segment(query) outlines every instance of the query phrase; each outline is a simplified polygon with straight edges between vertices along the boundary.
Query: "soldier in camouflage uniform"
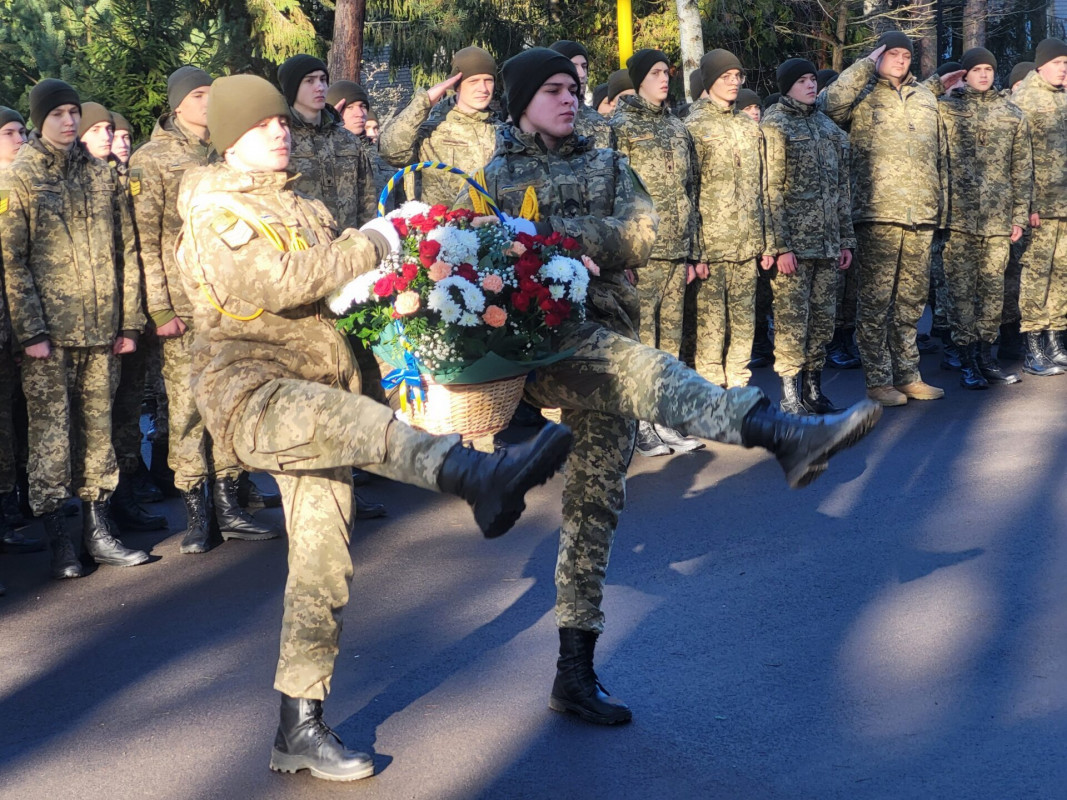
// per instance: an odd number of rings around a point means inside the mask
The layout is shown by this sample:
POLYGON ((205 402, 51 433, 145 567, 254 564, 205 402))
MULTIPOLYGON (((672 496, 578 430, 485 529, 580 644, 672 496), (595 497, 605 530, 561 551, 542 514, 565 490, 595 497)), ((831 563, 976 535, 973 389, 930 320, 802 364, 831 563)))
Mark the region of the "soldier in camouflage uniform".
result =
POLYGON ((1025 76, 1011 100, 1023 112, 1030 129, 1033 156, 1034 180, 1030 211, 1030 241, 1021 257, 1020 328, 1026 339, 1025 371, 1034 375, 1060 374, 1067 365, 1067 354, 1060 339, 1067 326, 1067 93, 1064 88, 1067 77, 1067 44, 1057 39, 1047 39, 1039 43, 1035 55, 1036 71, 1025 76))
POLYGON ((330 83, 326 96, 327 107, 333 107, 342 117, 345 128, 359 138, 373 167, 373 182, 375 202, 389 179, 396 172, 379 154, 377 144, 377 118, 370 106, 370 98, 362 86, 356 82, 343 80, 330 83))
MULTIPOLYGON (((451 77, 427 90, 417 90, 410 104, 383 129, 379 141, 379 152, 386 161, 398 169, 419 161, 440 161, 470 173, 476 172, 490 160, 496 147, 497 120, 490 108, 495 85, 496 65, 491 55, 481 48, 469 47, 457 52, 453 57, 451 77), (446 91, 456 86, 456 97, 445 98, 446 91)), ((451 204, 457 193, 467 186, 461 176, 435 170, 421 173, 421 196, 416 198, 428 204, 451 204)))
POLYGON ((912 55, 912 41, 898 31, 884 33, 871 56, 858 60, 818 95, 819 108, 840 126, 850 126, 852 209, 858 247, 859 288, 858 339, 869 397, 887 406, 904 405, 909 399, 928 400, 943 398, 943 390, 924 383, 919 372, 919 356, 916 345, 916 325, 922 313, 929 288, 929 262, 933 232, 939 222, 943 204, 945 156, 945 141, 934 95, 909 73, 912 55))
POLYGON ((350 781, 373 774, 371 757, 347 749, 322 720, 322 702, 330 688, 344 608, 353 571, 349 547, 352 512, 351 465, 362 465, 373 472, 468 500, 485 535, 504 534, 522 514, 525 491, 547 479, 564 460, 571 437, 561 426, 547 425, 534 441, 491 456, 461 446, 459 436, 435 437, 397 421, 390 409, 358 393, 358 373, 346 340, 337 330, 324 297, 377 265, 400 241, 390 221, 373 219, 361 233, 349 228, 335 238, 336 223, 324 204, 288 189, 290 106, 277 90, 257 76, 241 75, 215 81, 207 114, 213 143, 225 161, 191 171, 182 182, 177 207, 184 220, 177 256, 186 295, 193 305, 193 391, 214 440, 250 469, 272 472, 281 486, 289 532, 289 566, 275 688, 282 693, 281 715, 269 766, 285 773, 308 768, 315 777, 350 781))
POLYGON ((575 131, 578 135, 591 138, 597 148, 615 148, 615 140, 613 130, 606 119, 600 115, 596 109, 585 103, 589 66, 589 54, 585 47, 576 41, 560 40, 549 46, 550 49, 563 55, 572 61, 578 73, 580 84, 577 115, 575 121, 575 131))
POLYGON ((598 113, 609 121, 615 113, 620 97, 636 95, 628 70, 620 69, 610 74, 607 84, 607 90, 604 102, 598 109, 598 113))
MULTIPOLYGON (((537 47, 508 60, 503 69, 510 115, 518 123, 502 131, 500 151, 485 169, 486 187, 507 216, 518 214, 530 186, 537 193, 540 221, 507 218, 518 232, 574 237, 597 264, 589 286, 586 322, 566 324, 556 338, 559 349, 574 349, 574 356, 538 371, 527 385, 526 399, 541 408, 562 408, 563 419, 574 428, 575 441, 565 474, 559 553, 556 570, 556 619, 560 632, 560 655, 550 700, 553 710, 572 712, 593 723, 610 724, 631 720, 631 710, 600 685, 593 667, 595 643, 605 623, 600 603, 614 535, 625 497, 625 466, 633 438, 632 419, 650 420, 692 435, 727 443, 765 447, 776 454, 792 486, 804 485, 822 471, 827 457, 841 448, 827 442, 853 443, 874 424, 882 409, 868 400, 845 413, 813 421, 779 414, 756 387, 724 390, 691 371, 672 356, 634 341, 636 294, 625 273, 645 262, 653 246, 657 220, 650 198, 620 152, 594 148, 589 140, 573 135, 578 79, 571 61, 552 51, 537 47)), ((470 208, 469 195, 460 193, 459 202, 470 208)))
POLYGON ((236 460, 227 450, 214 446, 206 431, 192 393, 192 336, 187 333, 194 307, 184 288, 174 256, 174 246, 182 226, 177 207, 178 190, 185 174, 211 161, 206 112, 212 77, 202 70, 185 65, 168 78, 168 101, 172 110, 158 120, 150 141, 138 149, 131 158, 131 193, 145 278, 148 311, 162 344, 161 367, 168 398, 169 444, 167 459, 174 474, 174 486, 181 495, 188 519, 179 552, 190 554, 206 553, 215 544, 214 521, 223 538, 257 541, 279 537, 280 531, 243 511, 236 499, 240 468, 236 460))
POLYGON ((43 518, 52 549, 52 575, 57 578, 81 577, 82 569, 65 528, 62 508, 73 491, 82 501, 84 549, 98 563, 129 567, 148 561, 148 553, 125 548, 112 532, 107 505, 119 477, 111 440, 111 405, 118 374, 117 356, 133 350, 144 322, 135 236, 127 202, 108 165, 90 156, 77 140, 81 103, 74 89, 62 81, 47 78, 36 85, 29 95, 35 131, 12 165, 0 175, 0 250, 14 341, 23 354, 22 381, 28 407, 30 460, 30 503, 34 513, 43 518))
MULTIPOLYGON (((677 358, 681 351, 685 288, 696 272, 700 220, 693 199, 699 193, 696 158, 692 140, 684 124, 671 115, 666 102, 669 88, 670 66, 666 55, 658 50, 644 49, 635 53, 628 61, 628 71, 638 94, 621 98, 611 124, 619 152, 628 157, 632 167, 647 188, 660 221, 650 259, 637 270, 640 307, 640 340, 677 358)), ((640 425, 636 450, 641 455, 651 456, 667 454, 672 450, 686 452, 702 448, 702 443, 670 429, 643 421, 640 425)))
POLYGON ((699 210, 701 225, 697 262, 708 266, 698 274, 696 370, 709 381, 725 387, 747 386, 751 373, 749 365, 754 335, 754 310, 757 275, 755 261, 758 256, 764 269, 769 269, 774 259, 766 252, 762 195, 764 175, 762 139, 759 126, 733 106, 744 79, 743 67, 734 55, 724 50, 713 50, 701 59, 701 70, 708 97, 695 102, 685 122, 694 142, 699 165, 699 210))
POLYGON ((850 267, 855 241, 851 218, 848 140, 843 131, 815 107, 817 88, 816 66, 809 61, 797 58, 785 61, 775 73, 782 97, 760 125, 766 146, 768 247, 776 255, 776 270, 773 280, 775 323, 775 370, 782 379, 782 409, 787 412, 825 414, 838 410, 822 391, 821 378, 835 317, 837 273, 850 267))
POLYGON ((1028 221, 1033 172, 1028 126, 1021 112, 995 90, 996 59, 986 48, 971 48, 962 57, 966 83, 941 98, 938 109, 945 127, 949 162, 949 199, 945 221, 944 268, 946 283, 945 311, 962 363, 961 385, 969 389, 986 388, 989 383, 1008 384, 1019 382, 1018 375, 1003 372, 990 350, 999 332, 1004 292, 1004 278, 1011 242, 1020 240, 1028 221))

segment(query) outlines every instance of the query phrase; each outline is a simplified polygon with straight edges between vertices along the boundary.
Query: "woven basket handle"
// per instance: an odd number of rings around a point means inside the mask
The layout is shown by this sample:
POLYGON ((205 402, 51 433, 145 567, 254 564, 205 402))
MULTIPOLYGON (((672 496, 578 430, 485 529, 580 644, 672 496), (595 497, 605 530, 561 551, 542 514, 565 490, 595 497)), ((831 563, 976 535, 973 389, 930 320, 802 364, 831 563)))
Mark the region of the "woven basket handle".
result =
POLYGON ((410 173, 432 169, 445 171, 462 176, 467 183, 484 198, 486 203, 496 216, 503 222, 505 217, 485 188, 476 181, 465 171, 438 161, 425 161, 409 165, 398 171, 390 178, 380 194, 378 202, 378 216, 386 216, 385 205, 397 182, 402 181, 403 177, 410 173))

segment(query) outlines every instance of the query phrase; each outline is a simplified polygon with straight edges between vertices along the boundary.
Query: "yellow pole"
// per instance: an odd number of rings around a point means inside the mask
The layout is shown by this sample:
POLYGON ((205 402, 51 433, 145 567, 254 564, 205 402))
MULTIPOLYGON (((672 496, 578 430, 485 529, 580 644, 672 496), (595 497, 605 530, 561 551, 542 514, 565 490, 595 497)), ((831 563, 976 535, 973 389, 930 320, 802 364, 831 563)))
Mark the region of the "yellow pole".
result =
POLYGON ((633 53, 633 33, 631 0, 617 0, 617 18, 619 49, 620 68, 625 68, 627 61, 633 53))

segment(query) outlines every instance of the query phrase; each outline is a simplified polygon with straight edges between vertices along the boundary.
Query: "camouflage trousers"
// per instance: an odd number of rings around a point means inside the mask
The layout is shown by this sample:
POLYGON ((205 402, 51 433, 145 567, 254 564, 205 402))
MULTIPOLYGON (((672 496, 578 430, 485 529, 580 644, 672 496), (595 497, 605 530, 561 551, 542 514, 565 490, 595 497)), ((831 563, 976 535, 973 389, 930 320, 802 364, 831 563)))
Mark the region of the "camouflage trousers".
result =
POLYGON ((862 223, 856 225, 859 278, 859 306, 857 322, 857 340, 868 388, 909 383, 920 379, 919 358, 916 342, 916 328, 926 303, 929 286, 930 257, 933 227, 907 228, 895 224, 862 223))
POLYGON ((1030 243, 1030 228, 1026 226, 1022 237, 1017 241, 1010 244, 1008 265, 1005 272, 1004 287, 1004 301, 1002 315, 1002 324, 1018 324, 1021 318, 1020 313, 1021 261, 1022 255, 1030 243))
POLYGON ((29 477, 29 500, 33 514, 40 516, 58 510, 73 494, 85 501, 106 500, 117 486, 118 472, 112 441, 112 399, 119 377, 118 357, 112 355, 109 347, 69 348, 53 346, 51 356, 45 359, 25 358, 22 365, 22 382, 28 411, 29 477))
POLYGON ((19 372, 9 345, 2 345, 0 349, 0 494, 6 494, 15 489, 17 477, 17 463, 14 412, 16 387, 19 381, 19 372))
POLYGON ((930 286, 927 301, 931 306, 932 322, 932 329, 945 330, 951 328, 947 310, 950 302, 948 295, 949 290, 946 283, 944 260, 945 244, 948 232, 941 230, 935 230, 931 247, 930 286))
POLYGON ((141 456, 141 440, 140 417, 144 398, 147 336, 142 336, 134 353, 126 354, 119 357, 120 378, 115 393, 112 409, 112 440, 120 474, 133 474, 138 470, 141 456))
POLYGON ((700 281, 697 290, 697 346, 695 358, 696 370, 711 383, 726 387, 746 387, 752 374, 748 367, 754 335, 755 319, 756 268, 753 261, 741 262, 715 262, 709 264, 709 278, 700 281))
POLYGON ((781 376, 794 376, 803 371, 821 371, 825 363, 826 347, 833 336, 838 277, 837 259, 798 259, 796 272, 787 276, 777 272, 772 280, 775 320, 774 371, 781 376))
POLYGON ((1021 258, 1021 279, 1019 303, 1021 316, 1020 328, 1023 333, 1047 330, 1067 330, 1067 219, 1042 219, 1039 227, 1031 229, 1030 242, 1021 258))
POLYGON ((1010 247, 1009 236, 988 237, 946 230, 944 250, 944 267, 946 286, 945 309, 954 344, 961 347, 978 342, 993 343, 999 334, 1004 296, 1004 278, 1010 247))
POLYGON ((625 472, 634 445, 635 420, 646 420, 672 427, 686 434, 739 445, 742 419, 764 395, 757 387, 722 390, 662 351, 641 344, 592 322, 570 326, 559 339, 559 349, 575 349, 572 358, 538 370, 526 388, 526 400, 541 408, 563 408, 563 422, 571 425, 576 437, 565 475, 563 520, 556 570, 556 617, 557 625, 601 632, 604 622, 601 604, 606 571, 617 524, 625 499, 625 472))
POLYGON ((837 299, 835 317, 835 328, 855 328, 858 310, 859 286, 859 270, 854 261, 850 269, 837 272, 837 299))
POLYGON ((306 381, 286 379, 270 381, 258 389, 238 410, 232 446, 246 468, 271 473, 280 487, 289 542, 288 572, 283 601, 283 617, 275 689, 293 697, 324 699, 329 692, 341 629, 341 615, 348 598, 353 569, 348 546, 352 515, 351 466, 358 466, 377 474, 437 492, 437 476, 448 451, 459 443, 460 436, 432 436, 395 420, 392 410, 364 396, 306 381))
POLYGON ((645 266, 637 270, 638 281, 637 288, 640 305, 640 341, 648 346, 658 348, 676 357, 680 355, 681 350, 686 281, 686 261, 649 259, 645 266))
POLYGON ((167 396, 168 436, 168 465, 174 473, 174 485, 179 491, 188 492, 212 477, 237 477, 240 467, 224 448, 214 447, 210 436, 205 429, 191 386, 192 370, 192 333, 183 336, 161 339, 161 369, 167 396))

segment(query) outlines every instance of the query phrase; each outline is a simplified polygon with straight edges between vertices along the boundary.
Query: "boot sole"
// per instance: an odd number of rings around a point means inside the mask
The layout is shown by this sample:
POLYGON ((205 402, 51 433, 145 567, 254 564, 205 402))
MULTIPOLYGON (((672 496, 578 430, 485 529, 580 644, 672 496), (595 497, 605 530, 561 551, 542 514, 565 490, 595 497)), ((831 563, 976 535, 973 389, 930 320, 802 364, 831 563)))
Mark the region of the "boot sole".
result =
POLYGON ((644 450, 635 448, 635 453, 638 455, 649 458, 670 455, 671 451, 669 447, 665 446, 661 448, 659 447, 648 450, 644 450))
POLYGON ((337 782, 351 782, 372 776, 374 772, 373 763, 359 770, 340 774, 324 772, 313 765, 307 757, 280 753, 276 750, 272 750, 269 766, 272 771, 289 774, 293 774, 306 768, 314 778, 337 782))
POLYGON ((561 713, 573 713, 588 722, 601 725, 612 725, 626 723, 632 721, 632 713, 628 709, 625 714, 617 717, 610 717, 590 712, 579 705, 550 696, 549 709, 561 713))
POLYGON ((259 534, 253 534, 225 531, 221 531, 221 536, 224 541, 228 541, 234 539, 245 541, 265 541, 280 538, 281 533, 259 534))
POLYGON ((808 485, 826 470, 829 458, 857 443, 873 428, 882 415, 883 409, 882 404, 872 400, 863 400, 856 404, 849 420, 843 423, 836 436, 828 440, 821 450, 811 453, 806 461, 794 466, 787 475, 787 482, 791 488, 802 488, 808 485))
POLYGON ((573 443, 573 435, 568 427, 557 425, 546 425, 537 434, 534 444, 536 457, 526 464, 504 489, 497 504, 488 509, 475 508, 476 521, 486 538, 496 538, 510 530, 526 508, 524 495, 531 489, 547 482, 563 465, 573 443))
POLYGON ((1052 369, 1047 369, 1040 371, 1035 371, 1024 366, 1023 371, 1028 374, 1039 377, 1055 376, 1064 374, 1064 370, 1060 368, 1052 369))
POLYGON ((142 553, 143 557, 132 560, 121 560, 97 558, 89 555, 96 564, 105 566, 126 567, 131 567, 141 565, 149 561, 150 557, 147 553, 142 553))

